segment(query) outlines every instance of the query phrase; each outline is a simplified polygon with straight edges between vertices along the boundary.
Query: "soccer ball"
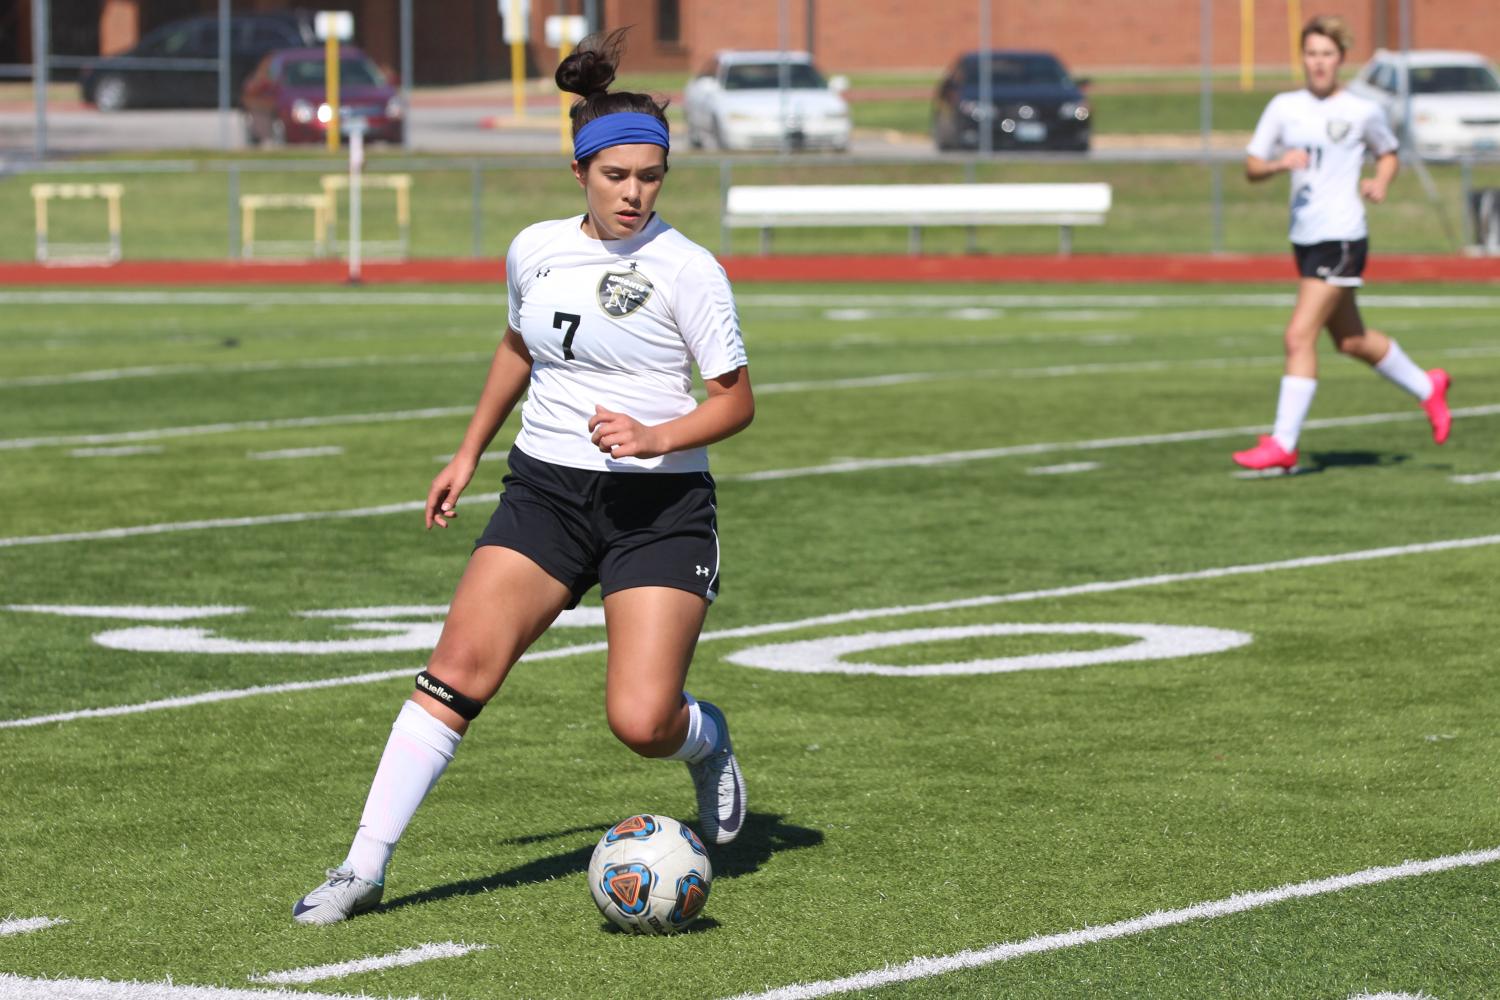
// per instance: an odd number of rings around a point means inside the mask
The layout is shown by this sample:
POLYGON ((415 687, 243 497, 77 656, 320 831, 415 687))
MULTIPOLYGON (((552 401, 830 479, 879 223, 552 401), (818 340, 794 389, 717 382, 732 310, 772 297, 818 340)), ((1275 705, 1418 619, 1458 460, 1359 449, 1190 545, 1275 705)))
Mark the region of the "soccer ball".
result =
POLYGON ((664 935, 678 932, 692 923, 703 911, 714 875, 706 850, 697 833, 666 815, 640 814, 621 821, 602 836, 591 856, 588 873, 590 891, 599 910, 614 924, 631 933, 664 935))

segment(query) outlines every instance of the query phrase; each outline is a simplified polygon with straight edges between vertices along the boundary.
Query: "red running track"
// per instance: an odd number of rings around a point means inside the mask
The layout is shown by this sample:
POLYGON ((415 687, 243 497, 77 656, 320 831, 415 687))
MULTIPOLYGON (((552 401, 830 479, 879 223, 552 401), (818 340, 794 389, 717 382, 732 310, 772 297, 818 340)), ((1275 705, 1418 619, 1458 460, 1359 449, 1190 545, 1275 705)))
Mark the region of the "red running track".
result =
MULTIPOLYGON (((1029 283, 1206 283, 1289 282, 1296 276, 1290 254, 1268 255, 1074 255, 922 256, 788 255, 727 257, 722 261, 731 279, 738 282, 888 283, 908 282, 1029 283)), ((109 265, 48 265, 0 262, 0 286, 55 285, 128 285, 141 286, 271 284, 339 284, 347 281, 347 266, 341 261, 279 262, 210 261, 127 261, 109 265)), ((1500 282, 1500 259, 1429 255, 1374 256, 1365 275, 1373 283, 1414 282, 1500 282)), ((503 262, 489 259, 367 261, 362 270, 363 283, 504 283, 503 262)))

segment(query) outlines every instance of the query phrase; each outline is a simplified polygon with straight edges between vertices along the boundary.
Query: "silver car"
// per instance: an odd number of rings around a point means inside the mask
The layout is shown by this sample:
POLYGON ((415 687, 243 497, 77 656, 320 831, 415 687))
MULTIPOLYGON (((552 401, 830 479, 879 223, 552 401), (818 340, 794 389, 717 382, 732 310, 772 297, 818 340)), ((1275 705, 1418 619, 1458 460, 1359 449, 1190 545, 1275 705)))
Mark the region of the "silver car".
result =
POLYGON ((840 77, 826 82, 806 52, 750 51, 719 51, 684 88, 684 105, 689 141, 693 148, 702 148, 710 142, 725 150, 808 148, 847 150, 850 140, 851 128, 848 105, 842 95, 848 83, 840 77))
POLYGON ((1349 87, 1350 91, 1373 100, 1385 107, 1392 126, 1399 131, 1405 119, 1409 85, 1413 137, 1418 153, 1425 158, 1450 159, 1477 155, 1500 155, 1500 75, 1484 56, 1472 52, 1415 50, 1407 54, 1378 50, 1349 87))

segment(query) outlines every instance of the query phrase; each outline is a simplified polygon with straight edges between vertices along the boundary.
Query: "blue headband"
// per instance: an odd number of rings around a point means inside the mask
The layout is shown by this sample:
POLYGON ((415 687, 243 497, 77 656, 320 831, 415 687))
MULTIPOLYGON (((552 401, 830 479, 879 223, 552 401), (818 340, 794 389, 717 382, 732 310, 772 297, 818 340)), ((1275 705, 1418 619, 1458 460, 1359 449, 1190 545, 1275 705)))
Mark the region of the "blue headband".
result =
POLYGON ((653 115, 637 112, 618 112, 604 115, 585 124, 577 132, 574 142, 574 160, 581 160, 607 147, 625 144, 654 144, 666 149, 670 149, 668 127, 653 115))

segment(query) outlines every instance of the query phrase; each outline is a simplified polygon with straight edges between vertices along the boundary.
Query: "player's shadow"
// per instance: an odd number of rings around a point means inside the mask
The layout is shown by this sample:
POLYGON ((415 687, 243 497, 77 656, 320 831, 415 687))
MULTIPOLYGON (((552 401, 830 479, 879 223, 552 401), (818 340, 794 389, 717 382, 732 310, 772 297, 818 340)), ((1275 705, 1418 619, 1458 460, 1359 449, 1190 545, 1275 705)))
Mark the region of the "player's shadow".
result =
POLYGON ((1311 453, 1307 456, 1311 464, 1304 472, 1320 472, 1337 468, 1376 467, 1400 465, 1410 460, 1412 455, 1401 453, 1386 453, 1363 450, 1359 451, 1335 451, 1311 453))
MULTIPOLYGON (((778 852, 817 846, 825 839, 820 831, 787 823, 777 814, 749 812, 739 837, 731 845, 709 848, 715 876, 733 878, 755 872, 778 852)), ((514 888, 586 872, 594 846, 590 845, 539 858, 489 876, 440 885, 388 901, 376 909, 384 911, 460 896, 480 894, 500 889, 514 888)), ((606 823, 595 826, 576 827, 565 831, 512 838, 501 843, 526 844, 586 832, 602 832, 614 824, 606 823)))

